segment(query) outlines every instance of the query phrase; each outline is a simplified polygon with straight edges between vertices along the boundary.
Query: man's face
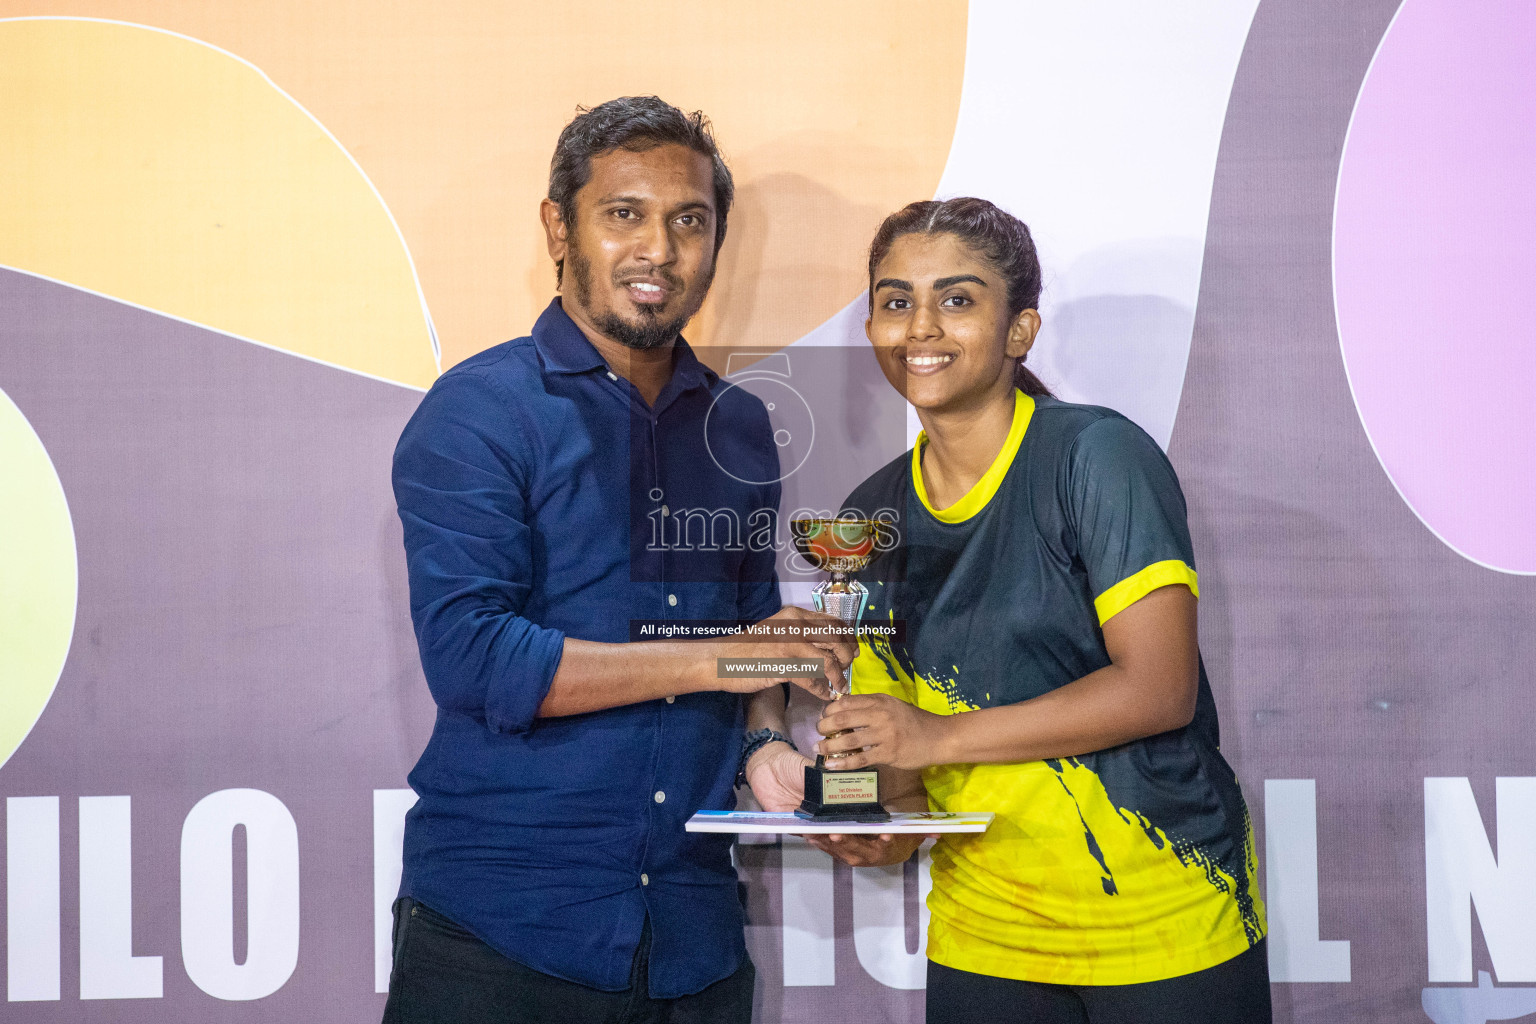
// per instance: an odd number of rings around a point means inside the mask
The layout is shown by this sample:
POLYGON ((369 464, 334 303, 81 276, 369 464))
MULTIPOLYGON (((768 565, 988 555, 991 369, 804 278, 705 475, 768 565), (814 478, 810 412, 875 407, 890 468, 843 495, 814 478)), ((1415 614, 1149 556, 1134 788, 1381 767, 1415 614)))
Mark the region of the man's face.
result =
POLYGON ((645 349, 667 345, 701 306, 714 275, 716 216, 710 159, 685 147, 668 144, 642 151, 614 150, 591 159, 591 178, 575 196, 575 224, 545 215, 551 256, 565 261, 564 309, 580 324, 630 348, 645 349))

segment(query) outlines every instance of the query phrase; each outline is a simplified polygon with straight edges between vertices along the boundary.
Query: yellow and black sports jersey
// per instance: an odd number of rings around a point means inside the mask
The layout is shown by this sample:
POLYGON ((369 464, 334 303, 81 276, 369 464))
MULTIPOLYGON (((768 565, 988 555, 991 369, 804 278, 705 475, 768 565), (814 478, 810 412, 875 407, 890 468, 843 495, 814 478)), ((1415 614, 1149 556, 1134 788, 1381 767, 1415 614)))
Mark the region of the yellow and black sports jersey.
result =
MULTIPOLYGON (((903 641, 862 644, 853 674, 855 692, 888 692, 933 713, 954 714, 1029 700, 1110 664, 1100 626, 1153 589, 1178 583, 1199 594, 1182 493, 1165 455, 1141 429, 1113 411, 1016 394, 1015 420, 1001 453, 972 491, 950 508, 935 510, 927 499, 918 467, 924 442, 865 481, 848 499, 847 511, 893 518, 898 542, 859 576, 871 590, 865 622, 906 622, 903 641)), ((928 956, 954 969, 1016 979, 1065 984, 1130 984, 1182 975, 1221 963, 1258 942, 1266 932, 1247 811, 1234 774, 1220 754, 1215 709, 1202 663, 1196 714, 1188 727, 1079 757, 1022 763, 937 766, 923 772, 930 805, 935 810, 997 812, 986 834, 943 837, 934 851, 928 956)))

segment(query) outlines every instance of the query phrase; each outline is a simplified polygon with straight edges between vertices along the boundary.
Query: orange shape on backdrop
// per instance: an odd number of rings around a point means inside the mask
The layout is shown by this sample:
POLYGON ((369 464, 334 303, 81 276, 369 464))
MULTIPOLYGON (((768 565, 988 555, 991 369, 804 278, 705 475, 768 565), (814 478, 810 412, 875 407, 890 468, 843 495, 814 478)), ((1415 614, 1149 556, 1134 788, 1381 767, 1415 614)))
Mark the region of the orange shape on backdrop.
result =
POLYGON ((8 0, 4 13, 97 15, 145 22, 206 40, 252 61, 324 123, 367 171, 399 223, 412 252, 442 345, 444 367, 527 329, 555 287, 536 217, 556 136, 575 106, 645 92, 709 114, 738 183, 738 199, 713 296, 688 336, 698 343, 777 349, 819 325, 864 289, 864 250, 881 217, 909 201, 931 198, 945 166, 958 112, 965 53, 965 0, 853 0, 746 5, 658 0, 642 9, 605 0, 575 0, 558 6, 461 1, 376 4, 360 0, 277 0, 262 4, 211 4, 198 0, 55 0, 8 0))
POLYGON ((436 376, 430 328, 405 246, 381 201, 357 166, 317 122, 248 64, 203 43, 140 26, 76 19, 0 21, 0 196, 0 263, 292 352, 408 385, 426 387, 436 376))

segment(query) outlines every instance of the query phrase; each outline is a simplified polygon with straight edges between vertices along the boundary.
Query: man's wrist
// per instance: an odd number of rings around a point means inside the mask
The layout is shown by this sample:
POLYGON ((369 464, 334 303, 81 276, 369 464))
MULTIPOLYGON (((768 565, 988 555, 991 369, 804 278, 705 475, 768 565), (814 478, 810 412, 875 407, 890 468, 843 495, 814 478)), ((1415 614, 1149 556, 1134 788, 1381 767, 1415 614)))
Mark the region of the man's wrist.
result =
POLYGON ((764 728, 745 733, 743 738, 736 779, 736 784, 740 786, 746 783, 746 770, 751 759, 764 748, 770 744, 777 742, 785 743, 792 750, 798 749, 788 736, 774 729, 764 728))
POLYGON ((718 664, 713 650, 703 645, 684 643, 679 645, 682 658, 681 670, 677 674, 678 693, 690 693, 724 689, 717 670, 718 664))

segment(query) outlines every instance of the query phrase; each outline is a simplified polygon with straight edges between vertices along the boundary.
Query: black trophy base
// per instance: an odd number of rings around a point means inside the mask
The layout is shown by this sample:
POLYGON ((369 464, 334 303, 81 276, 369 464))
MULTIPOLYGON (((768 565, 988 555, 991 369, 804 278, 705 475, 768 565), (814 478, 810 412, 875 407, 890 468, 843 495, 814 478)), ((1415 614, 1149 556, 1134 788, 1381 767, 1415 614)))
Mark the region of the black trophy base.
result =
POLYGON ((890 821, 890 815, 879 802, 878 775, 874 770, 840 770, 827 768, 819 755, 815 766, 805 766, 805 797, 800 807, 794 812, 800 818, 814 822, 842 822, 865 823, 890 821))

